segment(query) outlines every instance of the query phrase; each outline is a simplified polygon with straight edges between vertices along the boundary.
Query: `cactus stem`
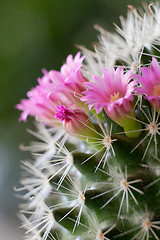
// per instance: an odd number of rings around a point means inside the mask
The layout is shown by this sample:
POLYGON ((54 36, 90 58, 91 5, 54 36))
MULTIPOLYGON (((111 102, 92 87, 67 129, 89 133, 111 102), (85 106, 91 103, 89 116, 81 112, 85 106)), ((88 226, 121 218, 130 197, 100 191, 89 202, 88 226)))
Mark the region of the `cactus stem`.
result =
POLYGON ((104 152, 101 158, 100 159, 98 164, 95 170, 95 172, 97 171, 101 163, 103 162, 103 169, 105 166, 107 161, 110 154, 110 149, 112 153, 114 157, 115 156, 115 152, 113 147, 112 144, 115 141, 117 141, 117 139, 113 139, 111 138, 112 132, 112 124, 110 129, 109 129, 101 124, 98 118, 96 118, 98 124, 102 132, 101 135, 98 131, 97 133, 100 137, 95 138, 88 136, 87 139, 87 143, 88 143, 97 151, 88 158, 86 159, 81 163, 83 164, 89 160, 93 157, 100 152, 104 152))
POLYGON ((149 214, 148 212, 144 214, 146 215, 141 215, 137 214, 138 219, 137 219, 140 225, 123 233, 116 236, 113 238, 118 238, 122 236, 124 236, 140 229, 131 239, 132 240, 136 239, 143 240, 149 240, 150 238, 150 233, 151 233, 153 237, 157 240, 159 240, 159 238, 153 229, 158 229, 159 231, 160 227, 157 225, 160 225, 160 221, 152 221, 153 215, 154 214, 149 214))
POLYGON ((160 131, 159 133, 160 128, 160 126, 159 128, 160 123, 158 123, 159 118, 159 114, 158 113, 156 117, 156 110, 154 109, 152 109, 152 113, 150 113, 148 109, 148 117, 147 115, 141 107, 142 114, 143 113, 146 118, 148 122, 149 123, 142 122, 141 120, 141 123, 145 125, 145 128, 140 130, 143 131, 148 131, 148 132, 134 148, 131 152, 131 153, 144 142, 147 137, 150 136, 150 138, 148 142, 147 146, 143 155, 142 160, 143 161, 145 157, 151 143, 152 139, 154 139, 155 149, 155 157, 157 157, 157 140, 156 136, 157 134, 160 135, 160 131))
POLYGON ((141 179, 138 179, 131 181, 128 182, 127 179, 127 167, 125 167, 125 174, 123 174, 121 169, 119 167, 119 174, 116 170, 116 172, 114 175, 112 181, 114 182, 107 183, 109 182, 105 183, 108 184, 113 185, 113 188, 97 195, 91 198, 94 199, 98 197, 102 196, 112 191, 116 193, 100 208, 102 209, 105 207, 115 198, 122 192, 123 192, 121 200, 119 209, 117 218, 121 217, 120 216, 121 210, 125 199, 126 201, 126 207, 127 213, 129 210, 129 205, 128 192, 132 198, 137 205, 138 203, 136 199, 131 190, 131 189, 139 193, 140 194, 144 194, 142 191, 137 188, 131 185, 135 183, 141 182, 141 179))
MULTIPOLYGON (((84 226, 82 227, 86 228, 87 232, 85 232, 82 234, 82 238, 83 237, 87 236, 87 239, 89 235, 93 240, 110 240, 109 238, 105 236, 107 234, 111 232, 116 226, 116 224, 114 224, 110 226, 106 226, 107 230, 104 232, 103 233, 102 227, 98 220, 96 215, 95 212, 90 212, 90 214, 87 213, 90 221, 90 225, 92 226, 88 226, 80 222, 79 225, 84 226)), ((77 222, 74 219, 70 218, 68 218, 74 222, 77 222)))
MULTIPOLYGON (((85 202, 85 191, 87 190, 81 191, 79 188, 76 184, 74 180, 73 180, 68 174, 67 179, 74 188, 74 190, 70 190, 69 188, 64 187, 64 188, 70 192, 72 192, 72 195, 70 196, 74 196, 74 199, 70 201, 68 201, 69 204, 69 202, 73 205, 74 203, 74 206, 58 221, 60 222, 64 219, 72 212, 77 208, 79 208, 79 212, 77 217, 72 231, 73 234, 76 228, 80 223, 81 216, 85 202)), ((61 205, 66 204, 66 202, 62 202, 61 205)), ((70 193, 68 194, 63 194, 66 195, 70 195, 70 193)), ((64 186, 60 186, 62 187, 64 186)))
MULTIPOLYGON (((54 166, 61 166, 61 165, 63 166, 59 168, 59 170, 54 173, 48 180, 49 181, 50 181, 61 172, 63 171, 63 173, 61 177, 58 182, 57 190, 59 189, 65 178, 69 172, 72 167, 74 166, 72 152, 69 152, 65 145, 63 147, 60 143, 56 142, 56 144, 55 144, 59 153, 61 153, 61 155, 57 154, 58 155, 55 155, 53 159, 49 161, 54 166)), ((50 165, 49 166, 50 168, 50 165)))

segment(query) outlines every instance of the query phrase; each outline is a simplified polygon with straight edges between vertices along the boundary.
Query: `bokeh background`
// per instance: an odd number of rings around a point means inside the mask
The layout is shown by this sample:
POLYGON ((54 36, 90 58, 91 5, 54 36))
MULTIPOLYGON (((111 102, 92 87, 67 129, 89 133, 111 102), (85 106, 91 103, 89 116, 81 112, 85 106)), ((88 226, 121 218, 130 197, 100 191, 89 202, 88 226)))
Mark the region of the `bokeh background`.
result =
POLYGON ((18 123, 19 111, 14 108, 21 98, 25 98, 26 93, 31 87, 35 86, 37 77, 42 76, 41 70, 44 66, 47 70, 54 69, 59 70, 67 55, 71 53, 75 55, 78 50, 75 45, 82 44, 91 49, 93 42, 97 41, 97 33, 92 26, 96 23, 109 30, 113 30, 113 22, 119 24, 119 15, 125 16, 127 11, 127 5, 131 4, 137 7, 141 5, 142 0, 80 0, 82 1, 74 0, 0 0, 0 137, 0 231, 0 239, 22 240, 23 231, 19 228, 21 224, 17 216, 19 200, 15 197, 14 186, 19 187, 20 171, 20 161, 29 157, 28 154, 19 150, 19 144, 22 143, 28 144, 32 138, 26 131, 26 127, 34 129, 31 119, 26 123, 18 123))

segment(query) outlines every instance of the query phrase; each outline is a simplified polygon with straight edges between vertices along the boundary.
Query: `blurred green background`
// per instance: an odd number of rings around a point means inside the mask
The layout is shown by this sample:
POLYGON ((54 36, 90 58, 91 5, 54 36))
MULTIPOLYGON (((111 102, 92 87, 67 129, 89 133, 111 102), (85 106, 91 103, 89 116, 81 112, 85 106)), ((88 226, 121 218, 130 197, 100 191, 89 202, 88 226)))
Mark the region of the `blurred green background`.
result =
POLYGON ((22 143, 28 144, 32 137, 26 133, 26 128, 34 128, 30 119, 27 123, 18 123, 18 119, 20 112, 14 108, 21 98, 25 98, 27 92, 31 87, 35 86, 37 77, 42 76, 41 70, 44 66, 47 70, 54 69, 59 70, 66 57, 70 53, 74 54, 78 51, 75 44, 82 44, 90 48, 93 42, 97 41, 97 33, 92 27, 96 23, 109 30, 113 30, 113 26, 112 22, 119 24, 119 15, 126 15, 127 5, 131 4, 135 6, 140 6, 142 1, 138 0, 82 0, 80 1, 72 0, 2 0, 0 2, 0 136, 1 134, 0 143, 0 238, 3 239, 21 240, 23 231, 19 229, 20 223, 16 215, 19 201, 14 195, 14 186, 19 186, 20 172, 20 161, 28 158, 27 153, 19 151, 19 144, 22 143))

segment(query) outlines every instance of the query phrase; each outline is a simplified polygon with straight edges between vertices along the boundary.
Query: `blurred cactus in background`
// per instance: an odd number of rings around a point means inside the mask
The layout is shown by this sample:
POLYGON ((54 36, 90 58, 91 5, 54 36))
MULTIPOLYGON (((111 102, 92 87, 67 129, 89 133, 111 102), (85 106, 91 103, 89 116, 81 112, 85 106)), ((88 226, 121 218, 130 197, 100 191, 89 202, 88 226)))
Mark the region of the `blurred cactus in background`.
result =
POLYGON ((24 201, 20 207, 20 217, 22 221, 22 226, 26 229, 25 240, 36 240, 65 240, 69 239, 82 240, 140 239, 138 240, 160 239, 160 142, 160 66, 158 62, 160 54, 160 7, 158 3, 148 5, 144 4, 143 8, 136 10, 133 6, 129 6, 127 18, 120 17, 121 26, 115 25, 115 32, 111 33, 96 25, 94 26, 99 32, 99 42, 94 45, 94 51, 79 45, 80 51, 75 56, 69 55, 59 71, 42 69, 43 77, 38 79, 38 84, 27 93, 27 99, 23 99, 16 107, 22 111, 20 121, 26 121, 29 114, 35 118, 36 131, 28 130, 36 140, 29 146, 20 145, 21 149, 31 152, 33 159, 29 161, 22 161, 23 175, 21 182, 22 187, 16 191, 24 191, 22 197, 24 201))

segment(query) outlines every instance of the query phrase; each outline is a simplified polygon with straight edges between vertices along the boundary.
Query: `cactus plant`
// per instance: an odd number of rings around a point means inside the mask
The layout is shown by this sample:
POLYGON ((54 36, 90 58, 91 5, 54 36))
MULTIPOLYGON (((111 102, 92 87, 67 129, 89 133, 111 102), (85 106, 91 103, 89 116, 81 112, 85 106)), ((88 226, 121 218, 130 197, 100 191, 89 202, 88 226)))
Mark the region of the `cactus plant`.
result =
POLYGON ((122 239, 141 240, 160 239, 160 135, 160 66, 158 62, 160 49, 160 8, 159 3, 149 5, 138 11, 133 6, 129 6, 127 18, 120 17, 121 27, 115 26, 115 32, 111 33, 96 25, 95 28, 100 32, 99 41, 94 47, 95 52, 80 46, 83 56, 78 52, 75 57, 69 55, 65 63, 59 71, 42 69, 44 76, 38 79, 38 85, 27 93, 28 99, 22 100, 16 107, 22 111, 20 120, 26 121, 29 114, 35 118, 36 126, 36 131, 28 130, 37 139, 28 146, 21 145, 21 149, 30 151, 33 157, 33 161, 22 161, 24 175, 21 180, 22 187, 16 191, 23 191, 24 202, 20 207, 20 217, 22 221, 22 226, 26 229, 25 240, 33 240, 60 240, 74 239, 79 240, 103 240, 122 239))

